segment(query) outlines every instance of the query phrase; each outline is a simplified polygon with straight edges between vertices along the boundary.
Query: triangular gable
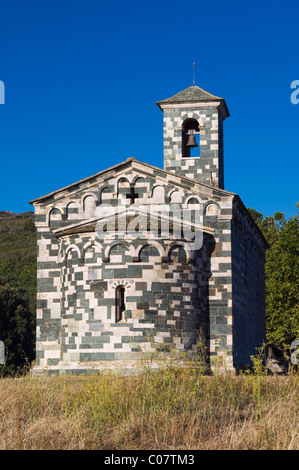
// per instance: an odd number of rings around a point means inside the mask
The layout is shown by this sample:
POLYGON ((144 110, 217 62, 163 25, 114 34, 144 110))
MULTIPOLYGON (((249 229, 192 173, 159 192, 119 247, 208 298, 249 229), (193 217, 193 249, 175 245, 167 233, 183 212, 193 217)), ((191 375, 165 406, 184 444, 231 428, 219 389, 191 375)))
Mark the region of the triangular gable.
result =
POLYGON ((188 190, 193 193, 209 197, 213 195, 218 195, 221 197, 235 194, 221 189, 220 189, 174 173, 137 160, 134 158, 130 158, 123 162, 77 182, 43 196, 30 201, 31 205, 40 204, 48 204, 65 197, 70 197, 73 192, 83 191, 90 188, 95 185, 106 182, 110 179, 125 172, 127 169, 131 168, 140 173, 140 176, 146 176, 159 179, 172 186, 188 190))

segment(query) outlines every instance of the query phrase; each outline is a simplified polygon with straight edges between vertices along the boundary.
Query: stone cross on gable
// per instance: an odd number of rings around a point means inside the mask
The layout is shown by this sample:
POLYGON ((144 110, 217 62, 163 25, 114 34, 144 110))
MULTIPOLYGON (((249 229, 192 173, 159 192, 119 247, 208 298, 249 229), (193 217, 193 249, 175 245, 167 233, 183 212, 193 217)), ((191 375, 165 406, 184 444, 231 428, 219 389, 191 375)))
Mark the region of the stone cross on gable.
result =
POLYGON ((126 193, 126 198, 129 199, 130 199, 130 205, 135 203, 135 199, 139 198, 138 197, 138 194, 134 192, 134 189, 131 185, 130 187, 130 191, 127 195, 126 193))

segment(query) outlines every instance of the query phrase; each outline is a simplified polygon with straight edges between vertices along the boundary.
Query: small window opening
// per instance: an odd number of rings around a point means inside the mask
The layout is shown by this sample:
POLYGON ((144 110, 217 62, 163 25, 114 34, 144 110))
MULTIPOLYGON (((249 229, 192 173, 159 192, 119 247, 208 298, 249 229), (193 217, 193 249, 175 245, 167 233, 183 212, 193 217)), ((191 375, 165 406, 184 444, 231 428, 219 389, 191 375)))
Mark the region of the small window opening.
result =
POLYGON ((125 312, 126 308, 125 301, 125 287, 123 286, 118 286, 116 289, 116 322, 123 322, 126 320, 125 317, 125 312))
POLYGON ((200 157, 200 133, 199 124, 197 120, 193 119, 188 119, 183 122, 182 137, 182 156, 185 158, 196 157, 200 157))

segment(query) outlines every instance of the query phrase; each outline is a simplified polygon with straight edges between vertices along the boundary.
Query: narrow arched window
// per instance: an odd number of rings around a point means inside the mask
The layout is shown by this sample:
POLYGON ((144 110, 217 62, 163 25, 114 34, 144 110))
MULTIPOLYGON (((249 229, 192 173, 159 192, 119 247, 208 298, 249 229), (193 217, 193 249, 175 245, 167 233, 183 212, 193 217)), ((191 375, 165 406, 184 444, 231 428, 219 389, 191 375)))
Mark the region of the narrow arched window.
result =
POLYGON ((125 312, 126 308, 125 301, 125 287, 123 286, 118 286, 116 289, 116 294, 115 298, 116 304, 116 322, 121 322, 125 321, 125 312))
POLYGON ((199 124, 196 119, 191 118, 185 120, 182 127, 182 157, 186 158, 191 157, 200 157, 200 143, 199 124))

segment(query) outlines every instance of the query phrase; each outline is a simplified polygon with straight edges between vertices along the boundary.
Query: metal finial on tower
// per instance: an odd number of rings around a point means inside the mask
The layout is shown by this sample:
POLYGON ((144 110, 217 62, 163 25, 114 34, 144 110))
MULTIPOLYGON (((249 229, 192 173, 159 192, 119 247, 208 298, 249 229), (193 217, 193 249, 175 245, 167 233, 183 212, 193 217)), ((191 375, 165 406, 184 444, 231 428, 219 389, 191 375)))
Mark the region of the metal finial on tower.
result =
POLYGON ((193 86, 195 86, 195 62, 193 62, 193 86))

